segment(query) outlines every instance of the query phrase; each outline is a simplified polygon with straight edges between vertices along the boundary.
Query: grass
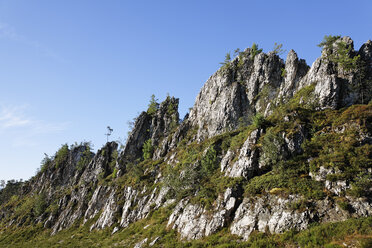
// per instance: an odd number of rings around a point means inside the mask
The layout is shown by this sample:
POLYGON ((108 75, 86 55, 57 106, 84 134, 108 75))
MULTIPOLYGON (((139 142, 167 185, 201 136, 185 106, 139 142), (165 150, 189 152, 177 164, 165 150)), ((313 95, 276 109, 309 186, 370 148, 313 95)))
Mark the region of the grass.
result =
POLYGON ((160 237, 153 247, 232 247, 339 247, 344 242, 357 244, 357 247, 370 247, 372 236, 372 217, 356 219, 350 219, 343 222, 314 225, 308 229, 303 231, 299 231, 290 230, 282 234, 274 234, 253 232, 248 240, 244 241, 240 238, 231 234, 226 227, 217 233, 199 240, 189 241, 182 241, 174 230, 167 228, 167 219, 170 214, 170 208, 162 208, 153 212, 148 218, 132 224, 128 228, 120 230, 114 234, 111 234, 113 227, 102 230, 89 231, 89 227, 92 221, 86 225, 71 228, 60 232, 55 235, 50 235, 50 230, 44 230, 40 224, 26 228, 10 229, 1 229, 0 234, 0 247, 104 247, 132 247, 137 243, 148 237, 147 245, 156 238, 160 237))

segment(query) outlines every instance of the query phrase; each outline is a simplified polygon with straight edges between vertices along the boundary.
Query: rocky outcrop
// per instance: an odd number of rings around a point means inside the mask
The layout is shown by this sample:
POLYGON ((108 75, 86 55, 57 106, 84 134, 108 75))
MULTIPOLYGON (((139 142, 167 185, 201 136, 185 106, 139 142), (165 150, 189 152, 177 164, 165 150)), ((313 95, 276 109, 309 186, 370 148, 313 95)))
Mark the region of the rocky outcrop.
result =
POLYGON ((256 112, 269 113, 269 103, 276 97, 277 91, 283 81, 281 68, 284 68, 284 62, 276 54, 272 53, 267 54, 261 53, 253 57, 248 48, 242 55, 236 58, 224 67, 211 76, 204 85, 196 99, 195 104, 190 113, 189 119, 192 125, 198 127, 197 139, 201 140, 207 137, 211 137, 226 131, 236 129, 239 125, 239 121, 248 124, 251 118, 256 112))
MULTIPOLYGON (((330 108, 335 109, 361 102, 366 103, 371 99, 372 74, 371 59, 371 40, 364 44, 358 52, 354 51, 353 42, 349 37, 344 37, 336 42, 344 42, 352 50, 348 56, 353 57, 359 55, 365 66, 364 72, 356 71, 348 71, 329 59, 324 51, 322 56, 316 60, 310 68, 303 59, 299 59, 296 53, 292 49, 288 54, 285 64, 276 54, 272 53, 265 54, 261 53, 252 58, 250 48, 219 70, 208 79, 202 88, 196 99, 195 104, 190 113, 189 119, 192 126, 198 127, 197 139, 200 140, 220 134, 226 131, 236 129, 241 122, 248 124, 254 114, 258 112, 269 115, 273 106, 289 99, 303 87, 315 84, 314 97, 311 101, 314 108, 321 109, 330 108)), ((334 53, 337 54, 337 46, 334 44, 334 53)))
POLYGON ((120 162, 118 165, 119 169, 123 169, 128 162, 133 162, 137 159, 142 157, 142 149, 144 144, 147 140, 151 139, 152 146, 158 147, 160 139, 164 141, 160 145, 160 149, 156 149, 154 153, 154 157, 158 158, 165 155, 169 149, 174 148, 168 143, 168 139, 165 139, 169 134, 173 130, 179 125, 179 116, 178 109, 179 99, 168 96, 160 105, 158 109, 154 113, 150 114, 143 112, 136 118, 133 129, 130 134, 123 150, 120 155, 120 162))
POLYGON ((305 229, 309 223, 309 221, 307 217, 308 213, 304 212, 301 213, 293 210, 290 210, 288 206, 293 202, 298 201, 298 198, 294 196, 290 196, 284 199, 276 196, 269 196, 271 195, 265 197, 256 199, 251 199, 245 198, 237 210, 232 224, 230 228, 232 234, 235 234, 241 236, 245 239, 247 239, 254 229, 262 232, 269 231, 272 233, 279 233, 285 230, 292 229, 305 229))
POLYGON ((309 66, 307 65, 305 60, 301 59, 299 59, 295 51, 294 50, 290 50, 287 56, 286 62, 285 63, 285 67, 282 71, 282 75, 284 78, 284 80, 283 84, 281 84, 279 92, 278 99, 285 98, 282 100, 289 99, 290 99, 297 90, 298 90, 299 86, 299 81, 305 76, 309 69, 309 66))
POLYGON ((151 194, 145 194, 146 188, 145 188, 140 192, 130 187, 127 187, 124 194, 124 204, 122 208, 122 214, 120 222, 120 227, 127 227, 131 223, 146 217, 150 212, 152 210, 158 209, 163 204, 165 200, 165 196, 168 190, 167 188, 162 188, 159 193, 157 193, 158 189, 156 187, 151 194))
POLYGON ((307 228, 309 224, 315 221, 320 222, 332 222, 344 220, 351 217, 358 217, 371 215, 372 205, 365 201, 357 199, 352 200, 354 212, 352 213, 342 209, 336 204, 328 199, 306 203, 308 207, 301 209, 296 209, 300 202, 305 200, 298 196, 292 195, 284 197, 273 195, 267 195, 262 197, 250 198, 245 198, 235 213, 235 217, 230 227, 231 233, 243 237, 246 241, 253 231, 280 233, 290 229, 301 230, 307 228))
MULTIPOLYGON (((359 53, 361 57, 361 61, 366 67, 365 71, 355 70, 348 70, 343 68, 338 64, 331 60, 325 50, 323 50, 322 56, 315 61, 309 71, 299 84, 300 88, 306 85, 315 84, 315 88, 314 92, 315 96, 315 101, 320 109, 329 108, 335 109, 351 105, 356 103, 360 103, 363 97, 363 103, 367 103, 371 96, 371 92, 367 91, 368 86, 363 84, 367 84, 370 86, 371 84, 367 82, 371 75, 370 64, 371 66, 370 45, 371 41, 369 41, 361 47, 359 53)), ((337 43, 343 42, 350 48, 350 52, 348 56, 352 58, 358 55, 358 52, 354 51, 354 44, 350 37, 343 37, 335 42, 332 49, 333 54, 337 54, 337 43)))
POLYGON ((168 227, 171 227, 179 232, 182 238, 190 240, 191 239, 198 239, 213 234, 230 223, 236 209, 240 202, 239 198, 241 193, 236 189, 229 188, 225 191, 224 195, 219 197, 216 201, 215 207, 209 210, 199 205, 190 203, 186 199, 179 202, 174 209, 168 221, 168 227))
POLYGON ((257 143, 261 133, 263 129, 257 129, 252 131, 248 138, 245 142, 240 150, 240 153, 236 162, 230 167, 225 166, 226 162, 231 155, 231 151, 228 151, 221 163, 221 172, 227 167, 225 175, 231 177, 243 177, 248 179, 252 177, 258 171, 259 167, 258 161, 259 157, 259 152, 258 148, 254 147, 257 143))
MULTIPOLYGON (((38 197, 41 193, 45 194, 44 205, 51 205, 45 213, 36 214, 34 223, 41 223, 47 228, 51 228, 53 234, 70 227, 80 219, 85 224, 90 223, 90 230, 114 227, 113 234, 122 228, 126 228, 132 223, 150 216, 151 211, 171 205, 167 226, 178 231, 182 239, 197 239, 213 234, 226 227, 233 233, 247 239, 253 231, 278 233, 291 229, 303 230, 314 221, 325 222, 338 221, 353 217, 370 216, 372 212, 371 199, 351 197, 345 193, 352 188, 352 181, 335 178, 341 171, 335 166, 322 166, 309 174, 307 169, 300 177, 317 184, 326 194, 322 200, 308 199, 278 188, 263 190, 260 195, 243 194, 243 187, 257 176, 263 175, 282 162, 304 153, 304 142, 310 139, 315 129, 299 117, 300 107, 291 110, 282 117, 285 128, 278 130, 271 124, 255 124, 255 129, 242 129, 235 131, 238 127, 248 125, 255 114, 260 113, 267 117, 278 104, 290 101, 295 94, 308 85, 313 90, 309 96, 298 99, 301 103, 311 104, 309 111, 329 108, 335 109, 357 103, 364 103, 371 99, 370 81, 372 77, 372 42, 368 41, 358 52, 354 51, 352 39, 345 37, 335 42, 332 53, 337 54, 337 42, 344 42, 350 49, 348 56, 352 59, 359 55, 363 63, 363 71, 346 71, 328 57, 326 51, 310 67, 291 49, 285 62, 275 52, 254 54, 252 48, 246 50, 211 76, 202 88, 190 113, 180 123, 178 111, 179 100, 168 96, 154 111, 142 112, 137 118, 124 148, 118 156, 118 143, 109 142, 95 154, 88 151, 86 145, 70 147, 62 163, 58 164, 55 158, 50 160, 47 166, 18 192, 31 197, 38 197), (185 166, 173 175, 176 179, 185 177, 187 168, 204 175, 196 175, 190 183, 211 183, 204 177, 216 174, 218 179, 227 180, 212 194, 213 198, 197 202, 196 197, 202 191, 201 187, 190 188, 192 192, 180 199, 167 199, 167 194, 171 190, 166 183, 167 171, 180 165, 185 166), (188 146, 202 148, 193 161, 182 161, 187 154, 182 149, 188 146), (143 148, 150 140, 153 153, 146 161, 143 157, 143 148), (212 145, 214 152, 210 157, 203 161, 212 145), (239 138, 235 146, 231 145, 235 135, 239 138), (132 180, 131 173, 136 174, 139 170, 136 180, 132 180), (135 183, 139 177, 145 183, 135 183), (220 162, 219 172, 214 168, 220 162), (204 163, 213 163, 201 169, 204 163)), ((342 134, 353 129, 356 140, 355 145, 372 144, 371 127, 353 119, 351 123, 324 127, 318 132, 342 134)), ((134 246, 139 247, 155 245, 159 238, 144 239, 134 246)), ((14 215, 14 211, 0 208, 0 220, 14 215)), ((23 225, 27 218, 10 219, 8 225, 23 225)), ((313 158, 302 159, 299 167, 308 166, 313 158)), ((371 173, 367 159, 365 173, 371 173)), ((178 188, 189 188, 188 184, 178 188)), ((30 216, 36 213, 32 208, 30 216)))
POLYGON ((120 155, 122 163, 125 163, 133 161, 138 158, 142 157, 142 149, 143 145, 151 136, 149 132, 151 125, 152 117, 146 112, 142 112, 136 119, 133 129, 130 134, 128 138, 125 146, 123 150, 120 155))
POLYGON ((117 150, 118 144, 115 142, 108 142, 103 148, 97 151, 97 155, 95 156, 84 170, 82 174, 80 179, 81 183, 95 183, 98 181, 99 177, 104 178, 106 177, 113 172, 113 165, 111 168, 110 163, 114 159, 113 157, 113 153, 117 150))

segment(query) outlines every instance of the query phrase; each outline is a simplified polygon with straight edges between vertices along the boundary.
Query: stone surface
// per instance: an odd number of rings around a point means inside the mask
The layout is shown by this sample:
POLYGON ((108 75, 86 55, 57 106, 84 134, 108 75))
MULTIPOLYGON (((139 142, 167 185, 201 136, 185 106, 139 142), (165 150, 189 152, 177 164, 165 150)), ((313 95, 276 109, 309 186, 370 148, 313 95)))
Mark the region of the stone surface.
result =
MULTIPOLYGON (((257 129, 252 131, 240 150, 240 153, 237 160, 231 167, 227 167, 225 175, 231 177, 244 177, 248 179, 252 177, 256 173, 258 169, 258 163, 259 153, 258 149, 253 146, 256 145, 262 131, 261 129, 257 129)), ((221 167, 225 168, 225 160, 221 162, 221 167)))
POLYGON ((341 221, 351 217, 360 217, 370 215, 372 207, 371 204, 364 200, 352 199, 351 202, 355 211, 353 214, 339 208, 338 205, 327 199, 313 202, 314 208, 308 208, 301 210, 295 210, 290 207, 295 203, 301 201, 301 197, 293 195, 290 195, 284 198, 283 197, 269 194, 264 196, 252 198, 245 198, 235 213, 235 217, 230 227, 231 233, 243 237, 246 241, 254 230, 255 231, 275 233, 280 233, 290 229, 302 230, 308 227, 309 224, 315 221, 320 222, 330 222, 341 221))
POLYGON ((194 239, 198 239, 213 234, 230 223, 235 210, 240 203, 238 198, 240 194, 239 190, 230 188, 225 191, 224 195, 219 197, 216 201, 213 209, 209 210, 206 209, 201 206, 192 204, 186 200, 182 200, 177 204, 169 218, 168 227, 175 229, 181 234, 181 238, 189 240, 194 239))

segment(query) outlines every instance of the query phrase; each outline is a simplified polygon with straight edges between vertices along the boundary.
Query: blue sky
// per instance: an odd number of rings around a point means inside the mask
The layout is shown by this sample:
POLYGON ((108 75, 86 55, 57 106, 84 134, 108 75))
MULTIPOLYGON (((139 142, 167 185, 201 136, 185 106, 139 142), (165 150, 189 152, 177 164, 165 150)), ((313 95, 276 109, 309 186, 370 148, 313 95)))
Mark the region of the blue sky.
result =
POLYGON ((352 36, 357 49, 366 41, 372 38, 371 1, 316 1, 207 1, 135 1, 113 0, 103 1, 83 0, 45 1, 37 0, 0 0, 0 179, 27 179, 34 175, 45 153, 52 155, 63 144, 91 140, 96 150, 105 143, 106 126, 110 125, 114 130, 110 140, 124 139, 128 130, 127 123, 145 109, 152 93, 161 101, 168 93, 180 98, 180 110, 182 117, 192 105, 202 85, 219 66, 219 62, 223 61, 225 53, 239 47, 243 49, 255 42, 266 52, 272 50, 274 42, 282 43, 287 51, 293 49, 310 64, 320 55, 320 49, 316 46, 326 34, 352 36))

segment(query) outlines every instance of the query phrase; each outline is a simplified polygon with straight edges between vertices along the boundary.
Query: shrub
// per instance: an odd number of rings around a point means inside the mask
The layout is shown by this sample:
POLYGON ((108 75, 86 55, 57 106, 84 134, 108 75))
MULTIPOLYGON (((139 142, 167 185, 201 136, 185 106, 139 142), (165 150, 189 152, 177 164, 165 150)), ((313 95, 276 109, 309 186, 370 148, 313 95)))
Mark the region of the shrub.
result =
POLYGON ((286 70, 284 69, 286 68, 281 68, 281 77, 285 78, 287 74, 286 70))
POLYGON ((52 160, 45 152, 44 154, 45 156, 41 162, 40 171, 42 174, 51 164, 52 160))
POLYGON ((281 133, 275 133, 274 129, 270 128, 266 133, 261 140, 262 147, 263 155, 266 161, 266 164, 271 164, 273 165, 278 163, 283 159, 282 148, 285 143, 284 139, 281 135, 281 133))
POLYGON ((286 52, 286 50, 282 49, 283 45, 284 44, 277 44, 275 41, 273 50, 272 52, 277 55, 280 55, 286 52))
POLYGON ((317 46, 322 48, 322 49, 326 51, 327 54, 330 54, 332 51, 333 45, 337 40, 341 38, 341 36, 339 35, 335 36, 329 35, 330 36, 325 35, 322 42, 317 45, 317 46))
POLYGON ((262 49, 259 49, 257 44, 255 43, 253 43, 251 49, 251 54, 253 61, 255 57, 255 56, 261 53, 262 51, 262 49))
POLYGON ((77 163, 77 168, 80 172, 82 170, 88 165, 92 158, 92 154, 90 145, 88 144, 86 144, 85 147, 85 149, 82 154, 79 161, 77 163))
POLYGON ((198 172, 196 167, 190 164, 186 164, 178 168, 174 168, 169 165, 166 170, 166 176, 164 182, 166 186, 170 188, 168 195, 168 197, 172 198, 181 199, 188 196, 192 195, 199 187, 200 174, 198 172))
POLYGON ((340 40, 341 36, 336 36, 328 35, 330 36, 325 36, 324 39, 318 46, 323 48, 323 49, 326 53, 326 58, 330 61, 338 64, 343 70, 348 71, 354 70, 358 67, 360 59, 360 58, 359 54, 358 56, 350 57, 351 55, 351 46, 349 46, 344 42, 340 40), (334 44, 336 44, 336 48, 335 46, 334 44))
POLYGON ((227 69, 229 67, 231 60, 231 56, 229 51, 227 54, 226 52, 225 59, 224 61, 220 63, 222 65, 222 69, 227 69))
POLYGON ((210 176, 219 166, 217 158, 217 153, 213 145, 207 150, 207 151, 205 155, 202 159, 201 162, 201 171, 204 176, 210 176))
POLYGON ((152 116, 156 113, 159 107, 159 103, 157 101, 157 99, 156 99, 154 94, 152 94, 149 105, 148 106, 147 113, 152 116))
POLYGON ((36 196, 34 204, 34 215, 38 217, 38 216, 42 215, 45 211, 47 207, 47 201, 45 192, 41 192, 40 194, 36 196))
POLYGON ((55 159, 55 168, 58 168, 64 164, 67 163, 69 153, 69 149, 67 144, 65 144, 56 152, 55 159))
POLYGON ((151 139, 147 139, 149 140, 146 140, 143 146, 142 153, 143 151, 143 158, 144 160, 151 159, 153 154, 154 149, 152 143, 151 139))
POLYGON ((354 178, 355 181, 351 183, 351 189, 347 192, 351 195, 357 197, 369 196, 371 195, 371 191, 370 190, 372 187, 372 177, 371 173, 364 173, 362 172, 354 178))
POLYGON ((262 128, 267 127, 265 126, 269 123, 268 122, 265 118, 261 113, 256 113, 252 118, 252 125, 256 128, 262 128))

